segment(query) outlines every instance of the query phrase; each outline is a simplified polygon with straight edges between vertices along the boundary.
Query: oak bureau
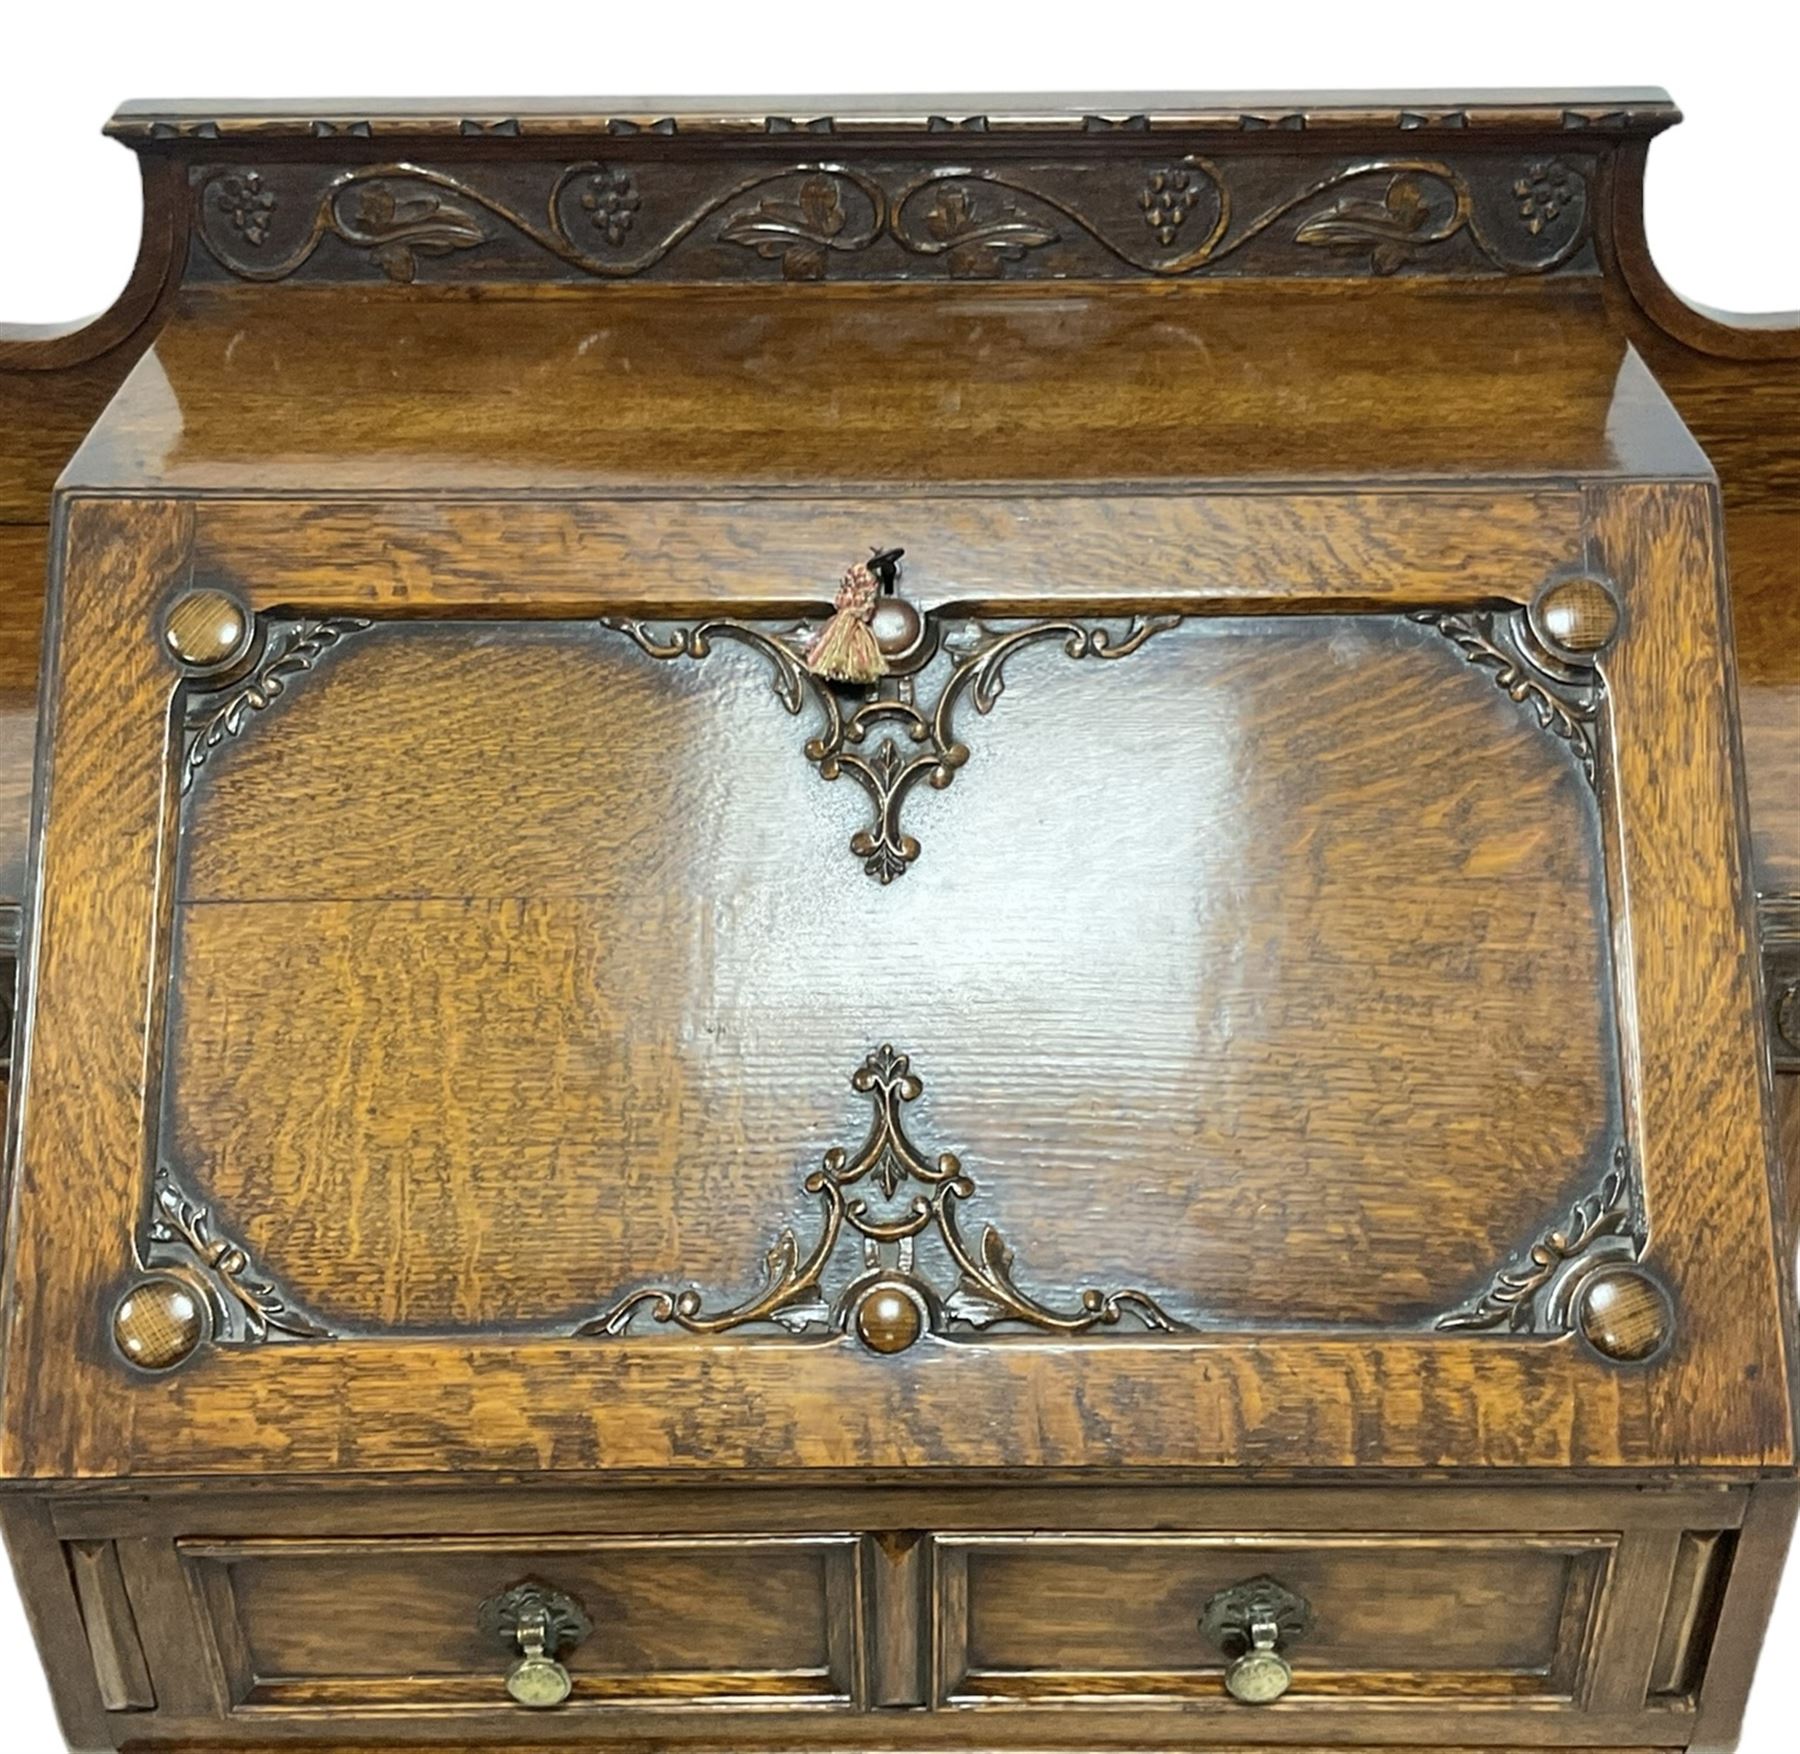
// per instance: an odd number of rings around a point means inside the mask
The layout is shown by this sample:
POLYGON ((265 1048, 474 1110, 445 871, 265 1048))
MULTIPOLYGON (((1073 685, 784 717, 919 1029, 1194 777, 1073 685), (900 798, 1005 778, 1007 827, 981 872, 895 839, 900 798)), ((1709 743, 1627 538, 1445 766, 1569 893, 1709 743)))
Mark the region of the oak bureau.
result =
POLYGON ((1726 1749, 1734 1742, 1796 1509, 1790 1167, 1800 1134, 1800 328, 1704 315, 1664 288, 1643 245, 1641 183, 1668 99, 1635 91, 1314 100, 1266 97, 129 107, 112 124, 144 167, 143 253, 119 305, 87 327, 0 338, 0 886, 19 965, 7 1171, 0 1514, 70 1743, 80 1749, 509 1751, 1726 1749))

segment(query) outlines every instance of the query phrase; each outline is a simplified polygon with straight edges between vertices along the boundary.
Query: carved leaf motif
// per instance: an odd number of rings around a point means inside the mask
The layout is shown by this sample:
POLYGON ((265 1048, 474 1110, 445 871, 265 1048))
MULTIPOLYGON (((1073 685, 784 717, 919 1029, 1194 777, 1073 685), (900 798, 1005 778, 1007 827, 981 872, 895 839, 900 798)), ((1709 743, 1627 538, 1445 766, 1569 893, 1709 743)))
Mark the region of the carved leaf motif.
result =
POLYGON ((943 185, 926 216, 926 228, 931 237, 946 248, 945 257, 950 275, 959 278, 994 278, 1003 273, 1006 262, 1019 260, 1027 251, 1057 242, 1057 232, 1024 219, 1013 208, 1004 208, 995 219, 980 219, 970 190, 959 182, 943 185))
POLYGON ((439 256, 475 247, 486 240, 486 232, 474 214, 432 190, 404 197, 383 182, 358 187, 353 214, 336 228, 346 244, 369 249, 372 258, 394 282, 407 283, 415 278, 419 256, 439 256))
POLYGON ((400 283, 411 283, 416 275, 416 259, 412 250, 403 243, 390 243, 378 247, 371 252, 372 258, 383 270, 390 280, 400 283))
POLYGON ((829 1329, 831 1306, 822 1300, 813 1299, 784 1305, 772 1312, 771 1319, 797 1335, 829 1329))
POLYGON ((834 237, 843 230, 846 220, 839 186, 828 177, 808 178, 801 191, 799 204, 806 221, 817 233, 828 238, 834 237))
POLYGON ((945 1315, 951 1320, 961 1322, 978 1329, 984 1329, 1004 1320, 1008 1312, 1005 1307, 972 1282, 964 1280, 944 1302, 945 1315))
POLYGON ((1417 178, 1403 175, 1392 178, 1381 200, 1344 194, 1325 212, 1302 222, 1295 235, 1296 243, 1347 253, 1368 252, 1372 271, 1389 276, 1411 259, 1422 243, 1440 240, 1427 234, 1431 215, 1430 204, 1417 178))
POLYGON ((780 261, 786 279, 813 280, 825 277, 831 243, 845 230, 848 220, 839 180, 826 175, 814 175, 803 183, 796 200, 772 196, 727 219, 720 234, 725 240, 753 250, 765 259, 780 261))

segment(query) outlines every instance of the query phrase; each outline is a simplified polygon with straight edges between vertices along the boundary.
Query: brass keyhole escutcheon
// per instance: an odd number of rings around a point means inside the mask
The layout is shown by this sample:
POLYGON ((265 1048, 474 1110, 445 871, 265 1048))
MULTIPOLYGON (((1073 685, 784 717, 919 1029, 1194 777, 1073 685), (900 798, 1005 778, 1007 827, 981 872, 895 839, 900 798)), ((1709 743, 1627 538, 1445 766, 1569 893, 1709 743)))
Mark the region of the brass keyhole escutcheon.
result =
POLYGON ((1200 1619, 1201 1631, 1229 1659, 1224 1678, 1226 1689, 1240 1703, 1255 1706, 1270 1705, 1288 1693, 1294 1672, 1281 1647, 1301 1639, 1311 1626, 1311 1609, 1305 1601, 1270 1577, 1260 1577, 1219 1592, 1208 1601, 1200 1619))
POLYGON ((481 1629, 520 1653, 505 1675, 506 1694, 518 1705, 532 1709, 550 1709, 565 1703, 573 1689, 573 1678, 559 1656, 579 1643, 592 1631, 592 1623, 578 1601, 541 1583, 525 1581, 483 1603, 477 1617, 481 1629))

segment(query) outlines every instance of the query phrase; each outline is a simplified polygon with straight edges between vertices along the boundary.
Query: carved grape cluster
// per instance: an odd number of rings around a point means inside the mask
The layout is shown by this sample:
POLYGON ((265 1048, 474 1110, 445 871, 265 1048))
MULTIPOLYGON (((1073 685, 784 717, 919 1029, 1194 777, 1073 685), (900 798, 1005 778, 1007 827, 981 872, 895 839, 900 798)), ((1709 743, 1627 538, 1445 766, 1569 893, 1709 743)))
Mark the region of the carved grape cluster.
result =
POLYGON ((1575 198, 1576 190, 1575 180, 1565 167, 1553 160, 1531 164, 1525 173, 1514 181, 1513 192, 1518 204, 1518 213, 1527 231, 1536 236, 1557 219, 1575 198))
POLYGON ((590 214, 592 223, 602 234, 607 244, 617 247, 623 244, 642 202, 631 175, 624 170, 600 169, 587 178, 587 186, 580 198, 581 207, 590 214))
POLYGON ((228 217, 233 228, 253 247, 260 247, 269 235, 270 217, 278 202, 273 192, 264 189, 260 175, 252 171, 221 178, 215 187, 215 198, 218 206, 228 217))
POLYGON ((1171 245, 1194 208, 1196 197, 1190 173, 1184 169, 1173 167, 1153 171, 1138 199, 1146 224, 1164 246, 1171 245))

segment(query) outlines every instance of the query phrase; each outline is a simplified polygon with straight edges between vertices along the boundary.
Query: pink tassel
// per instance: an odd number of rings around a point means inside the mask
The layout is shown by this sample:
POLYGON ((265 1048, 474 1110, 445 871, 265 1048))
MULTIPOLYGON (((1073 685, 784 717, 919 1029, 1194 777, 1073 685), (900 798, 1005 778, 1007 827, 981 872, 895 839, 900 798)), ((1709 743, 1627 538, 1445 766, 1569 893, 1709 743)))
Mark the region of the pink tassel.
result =
POLYGON ((835 613, 814 638, 805 656, 806 667, 814 674, 828 680, 852 684, 872 684, 888 674, 888 664, 869 627, 880 585, 867 564, 856 564, 847 571, 835 597, 835 613))

